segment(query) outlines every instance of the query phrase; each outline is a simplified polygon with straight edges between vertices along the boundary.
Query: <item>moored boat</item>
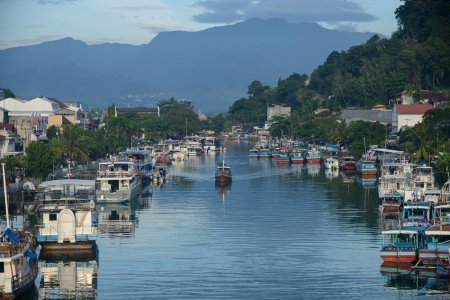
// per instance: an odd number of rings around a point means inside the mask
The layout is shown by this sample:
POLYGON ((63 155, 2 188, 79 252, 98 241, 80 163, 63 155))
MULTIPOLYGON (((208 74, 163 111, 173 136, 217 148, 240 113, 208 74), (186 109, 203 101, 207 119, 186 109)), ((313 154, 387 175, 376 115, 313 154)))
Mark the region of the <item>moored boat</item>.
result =
POLYGON ((322 156, 320 151, 315 148, 308 150, 306 154, 306 160, 307 164, 320 164, 322 159, 322 156))
POLYGON ((356 169, 356 162, 353 156, 345 156, 340 159, 340 166, 341 170, 346 171, 352 171, 356 169))
POLYGON ((382 231, 383 239, 383 244, 380 252, 380 256, 384 262, 405 263, 410 264, 416 262, 418 259, 418 250, 425 247, 424 234, 426 228, 419 226, 407 226, 409 227, 398 228, 382 231))
POLYGON ((381 204, 383 209, 383 213, 398 213, 400 210, 403 204, 403 197, 400 193, 396 192, 391 192, 393 193, 388 193, 384 195, 381 199, 381 204))
POLYGON ((425 236, 429 239, 425 248, 419 250, 419 258, 421 262, 425 264, 442 265, 449 265, 450 253, 450 223, 445 224, 441 224, 430 227, 425 231, 425 236))
POLYGON ((432 221, 432 216, 433 204, 432 202, 418 201, 405 201, 404 204, 402 214, 402 222, 403 226, 429 226, 432 221))
POLYGON ((304 162, 304 157, 302 152, 300 151, 294 151, 291 155, 291 163, 294 164, 303 164, 304 162))
POLYGON ((38 260, 41 246, 36 246, 31 236, 24 232, 18 232, 14 233, 8 226, 1 234, 0 251, 0 299, 13 299, 22 295, 28 291, 34 286, 36 278, 38 274, 38 260))
POLYGON ((325 160, 325 168, 328 170, 338 170, 339 168, 339 162, 337 158, 333 157, 327 157, 325 160))
POLYGON ((66 179, 59 180, 45 181, 38 186, 39 192, 37 198, 38 203, 39 223, 36 239, 41 245, 44 250, 90 249, 95 245, 97 237, 97 232, 98 218, 95 209, 95 180, 66 179))
POLYGON ((137 196, 142 181, 138 175, 138 170, 132 161, 128 160, 118 160, 114 161, 100 162, 96 182, 96 202, 104 204, 113 203, 122 203, 129 202, 137 196))
POLYGON ((357 171, 362 177, 369 176, 376 176, 378 172, 377 168, 376 163, 375 161, 367 160, 359 160, 356 165, 357 171))
POLYGON ((251 158, 259 158, 259 150, 257 149, 250 149, 248 152, 248 157, 251 158))
POLYGON ((272 158, 272 155, 270 150, 266 148, 261 148, 260 150, 259 148, 259 153, 258 155, 260 159, 267 159, 272 158))
POLYGON ((280 152, 277 158, 276 159, 276 163, 279 164, 290 164, 291 160, 291 159, 288 152, 280 152))

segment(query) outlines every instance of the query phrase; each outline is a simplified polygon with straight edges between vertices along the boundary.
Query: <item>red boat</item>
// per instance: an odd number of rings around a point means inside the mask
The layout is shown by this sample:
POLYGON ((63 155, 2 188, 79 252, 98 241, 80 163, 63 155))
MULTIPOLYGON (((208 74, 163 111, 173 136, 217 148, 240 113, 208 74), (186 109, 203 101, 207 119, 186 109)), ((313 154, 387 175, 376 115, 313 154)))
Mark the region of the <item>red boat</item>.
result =
POLYGON ((356 168, 356 162, 354 158, 355 157, 349 156, 345 156, 347 157, 342 157, 340 162, 340 166, 342 170, 346 171, 355 170, 356 168))
POLYGON ((215 175, 215 181, 224 183, 231 182, 232 180, 231 168, 229 166, 225 165, 224 160, 223 162, 218 164, 217 167, 215 175))

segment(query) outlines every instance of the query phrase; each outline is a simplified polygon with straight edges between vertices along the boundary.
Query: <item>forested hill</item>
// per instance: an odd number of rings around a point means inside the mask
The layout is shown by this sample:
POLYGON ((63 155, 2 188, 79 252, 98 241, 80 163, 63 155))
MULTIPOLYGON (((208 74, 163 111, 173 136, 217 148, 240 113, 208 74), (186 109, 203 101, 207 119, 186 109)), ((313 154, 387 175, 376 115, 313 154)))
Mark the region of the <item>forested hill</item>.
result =
POLYGON ((280 19, 259 20, 253 19, 232 25, 216 27, 196 32, 177 31, 161 33, 148 44, 137 46, 114 44, 90 45, 70 38, 24 47, 0 50, 0 85, 14 90, 17 95, 24 97, 42 95, 59 98, 86 100, 91 104, 95 101, 100 107, 122 98, 138 98, 142 100, 138 105, 156 105, 148 102, 172 97, 189 99, 198 109, 217 112, 226 110, 236 98, 245 95, 247 84, 256 78, 274 86, 277 80, 295 72, 309 73, 326 59, 329 53, 334 50, 340 51, 367 41, 373 33, 343 32, 326 29, 314 23, 290 23, 280 19))
POLYGON ((388 100, 395 94, 407 90, 416 93, 423 89, 431 90, 448 91, 450 87, 450 13, 450 0, 406 0, 395 12, 399 27, 390 39, 386 39, 375 36, 362 45, 352 47, 346 51, 335 51, 330 54, 324 63, 314 70, 306 84, 307 75, 294 74, 278 82, 278 86, 270 89, 258 80, 250 84, 248 97, 239 99, 230 107, 230 116, 232 120, 247 123, 261 123, 264 119, 267 105, 277 103, 292 106, 294 113, 300 116, 310 114, 314 108, 325 107, 334 110, 352 106, 369 107, 375 104, 389 104, 388 100))

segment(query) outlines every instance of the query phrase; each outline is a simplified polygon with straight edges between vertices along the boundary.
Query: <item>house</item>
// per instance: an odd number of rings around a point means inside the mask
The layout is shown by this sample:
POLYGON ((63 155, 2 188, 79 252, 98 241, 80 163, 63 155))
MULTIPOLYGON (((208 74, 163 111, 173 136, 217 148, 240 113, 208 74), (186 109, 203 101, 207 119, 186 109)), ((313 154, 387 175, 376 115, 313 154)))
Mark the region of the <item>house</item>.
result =
POLYGON ((395 105, 392 114, 392 121, 393 131, 396 132, 400 131, 403 128, 412 127, 421 122, 424 114, 429 110, 433 108, 433 105, 427 103, 425 104, 399 104, 395 105))
POLYGON ((20 138, 11 131, 6 128, 2 129, 0 129, 0 158, 13 155, 23 154, 23 144, 20 138))
POLYGON ((354 121, 378 122, 385 125, 392 123, 392 110, 388 109, 383 105, 375 105, 371 110, 355 109, 343 109, 341 112, 341 118, 348 124, 354 121))
POLYGON ((77 125, 81 124, 82 120, 84 119, 84 115, 81 110, 82 109, 72 106, 68 106, 70 107, 63 108, 57 111, 55 111, 54 115, 48 116, 48 127, 53 126, 55 126, 61 129, 62 129, 63 126, 68 125, 77 125))

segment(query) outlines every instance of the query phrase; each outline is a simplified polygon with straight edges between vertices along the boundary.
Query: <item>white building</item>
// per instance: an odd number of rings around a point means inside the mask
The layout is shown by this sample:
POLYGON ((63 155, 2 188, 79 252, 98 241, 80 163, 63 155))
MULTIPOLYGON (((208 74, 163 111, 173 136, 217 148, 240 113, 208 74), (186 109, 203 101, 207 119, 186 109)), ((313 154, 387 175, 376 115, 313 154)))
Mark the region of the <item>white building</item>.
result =
POLYGON ((393 130, 397 132, 403 128, 412 127, 421 122, 422 122, 423 116, 427 111, 433 108, 433 104, 398 104, 394 106, 393 113, 393 120, 392 122, 393 130))
POLYGON ((0 107, 9 111, 9 117, 18 116, 26 116, 39 115, 43 117, 47 117, 54 114, 54 112, 62 108, 62 104, 54 100, 49 99, 44 97, 37 97, 39 98, 34 98, 28 101, 19 99, 12 98, 8 98, 0 101, 0 107))
POLYGON ((267 121, 269 121, 270 122, 273 117, 278 116, 290 116, 291 114, 291 107, 286 107, 283 105, 279 105, 275 104, 267 108, 267 121))

